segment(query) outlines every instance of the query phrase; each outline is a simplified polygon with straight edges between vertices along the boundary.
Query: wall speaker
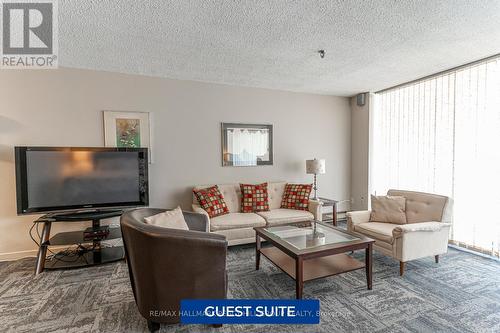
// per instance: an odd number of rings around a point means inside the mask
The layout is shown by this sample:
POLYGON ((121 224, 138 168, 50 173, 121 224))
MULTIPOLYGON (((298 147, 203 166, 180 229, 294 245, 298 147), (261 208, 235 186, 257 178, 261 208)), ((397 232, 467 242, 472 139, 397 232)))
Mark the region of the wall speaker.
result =
POLYGON ((364 106, 366 102, 366 93, 361 93, 356 96, 357 104, 357 106, 364 106))

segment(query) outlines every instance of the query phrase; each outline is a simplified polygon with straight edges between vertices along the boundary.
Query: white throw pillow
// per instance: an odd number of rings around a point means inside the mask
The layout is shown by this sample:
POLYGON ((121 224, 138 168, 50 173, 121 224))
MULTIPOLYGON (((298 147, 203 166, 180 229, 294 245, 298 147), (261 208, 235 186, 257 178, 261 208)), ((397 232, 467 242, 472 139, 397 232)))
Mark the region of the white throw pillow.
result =
POLYGON ((149 217, 144 218, 145 223, 162 227, 184 230, 189 230, 188 226, 184 218, 181 208, 178 207, 170 211, 166 211, 149 217))

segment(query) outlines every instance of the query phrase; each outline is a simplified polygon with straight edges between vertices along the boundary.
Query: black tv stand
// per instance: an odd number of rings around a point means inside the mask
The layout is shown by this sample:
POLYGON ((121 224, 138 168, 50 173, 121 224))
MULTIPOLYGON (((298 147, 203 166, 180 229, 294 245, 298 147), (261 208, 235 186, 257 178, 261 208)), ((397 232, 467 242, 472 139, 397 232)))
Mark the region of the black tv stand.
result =
POLYGON ((94 210, 92 211, 81 211, 66 213, 48 214, 41 217, 41 219, 46 218, 44 219, 51 218, 57 221, 77 221, 98 220, 118 216, 122 215, 123 211, 121 210, 94 210))
POLYGON ((97 236, 98 232, 103 232, 104 228, 100 224, 100 219, 122 216, 123 210, 99 210, 95 211, 85 211, 54 214, 48 214, 41 217, 33 223, 42 223, 43 225, 36 263, 35 274, 40 274, 45 269, 51 269, 74 268, 94 265, 111 262, 124 259, 124 250, 123 246, 104 247, 100 246, 102 241, 121 238, 121 232, 119 227, 109 228, 105 234, 101 234, 97 236), (84 237, 84 230, 57 233, 50 238, 50 231, 53 222, 70 222, 92 221, 92 227, 87 229, 96 233, 96 237, 88 238, 84 237), (71 260, 65 260, 66 255, 64 251, 55 254, 49 259, 47 259, 48 246, 60 246, 62 245, 78 245, 78 251, 75 252, 71 260), (87 244, 86 248, 83 244, 87 244))

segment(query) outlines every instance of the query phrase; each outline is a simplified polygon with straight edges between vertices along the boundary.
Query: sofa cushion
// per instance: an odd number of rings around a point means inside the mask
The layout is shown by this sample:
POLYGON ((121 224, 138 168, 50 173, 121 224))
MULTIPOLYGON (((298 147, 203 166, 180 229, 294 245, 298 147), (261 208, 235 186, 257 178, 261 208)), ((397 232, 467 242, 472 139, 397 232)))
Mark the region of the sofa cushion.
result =
POLYGON ((310 193, 312 188, 312 184, 286 184, 281 204, 281 208, 293 209, 302 210, 308 210, 309 201, 310 193))
POLYGON ((222 230, 218 230, 213 232, 214 233, 225 236, 229 246, 236 245, 240 244, 255 243, 255 231, 252 226, 247 228, 242 228, 222 230))
POLYGON ((354 225, 354 231, 360 233, 376 240, 392 244, 394 239, 392 232, 399 224, 393 224, 382 222, 365 222, 367 223, 362 223, 354 225))
POLYGON ((314 215, 308 211, 292 209, 279 208, 277 209, 273 209, 269 211, 265 212, 257 212, 256 214, 260 215, 266 220, 268 225, 276 225, 290 223, 305 221, 310 221, 314 219, 314 215))
POLYGON ((371 195, 371 212, 370 221, 376 222, 380 222, 402 224, 406 224, 405 205, 406 199, 401 196, 377 196, 371 195))
POLYGON ((266 221, 260 216, 254 213, 230 213, 228 214, 219 216, 211 219, 210 222, 210 231, 227 230, 232 229, 252 227, 260 227, 266 225, 266 221))
POLYGON ((240 184, 241 194, 241 212, 245 213, 249 213, 263 211, 269 211, 268 190, 267 183, 257 184, 258 185, 250 184, 240 184))
POLYGON ((399 190, 389 190, 387 195, 404 196, 406 199, 406 211, 407 223, 415 223, 433 221, 441 221, 443 216, 444 211, 449 197, 434 194, 419 192, 399 190))
POLYGON ((271 210, 281 208, 281 204, 286 184, 286 182, 269 182, 268 185, 269 207, 271 210))
POLYGON ((230 213, 225 202, 224 197, 219 190, 217 185, 211 187, 203 189, 197 189, 193 190, 193 191, 197 198, 200 206, 207 212, 210 218, 211 218, 230 213))

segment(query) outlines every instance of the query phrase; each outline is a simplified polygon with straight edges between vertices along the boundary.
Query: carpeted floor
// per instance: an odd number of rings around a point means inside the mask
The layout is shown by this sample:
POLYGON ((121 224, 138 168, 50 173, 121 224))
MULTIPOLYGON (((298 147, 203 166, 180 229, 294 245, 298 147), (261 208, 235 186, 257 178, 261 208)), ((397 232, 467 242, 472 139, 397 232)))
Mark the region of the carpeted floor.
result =
MULTIPOLYGON (((161 332, 356 332, 500 332, 500 264, 495 261, 451 249, 449 254, 442 256, 440 264, 435 264, 432 257, 408 263, 405 277, 398 276, 398 263, 390 258, 374 253, 374 284, 372 292, 366 289, 364 269, 306 283, 304 291, 306 298, 316 298, 320 300, 322 315, 320 324, 312 326, 226 325, 219 329, 208 326, 176 325, 162 326, 161 332)), ((38 276, 33 275, 34 259, 24 259, 17 261, 0 263, 0 332, 147 332, 146 322, 137 311, 130 288, 126 264, 122 262, 89 268, 61 271, 48 271, 38 276)), ((261 271, 254 270, 254 246, 231 247, 228 254, 229 298, 293 298, 295 289, 293 281, 263 258, 261 271)), ((354 254, 361 259, 365 256, 362 252, 354 254)))

